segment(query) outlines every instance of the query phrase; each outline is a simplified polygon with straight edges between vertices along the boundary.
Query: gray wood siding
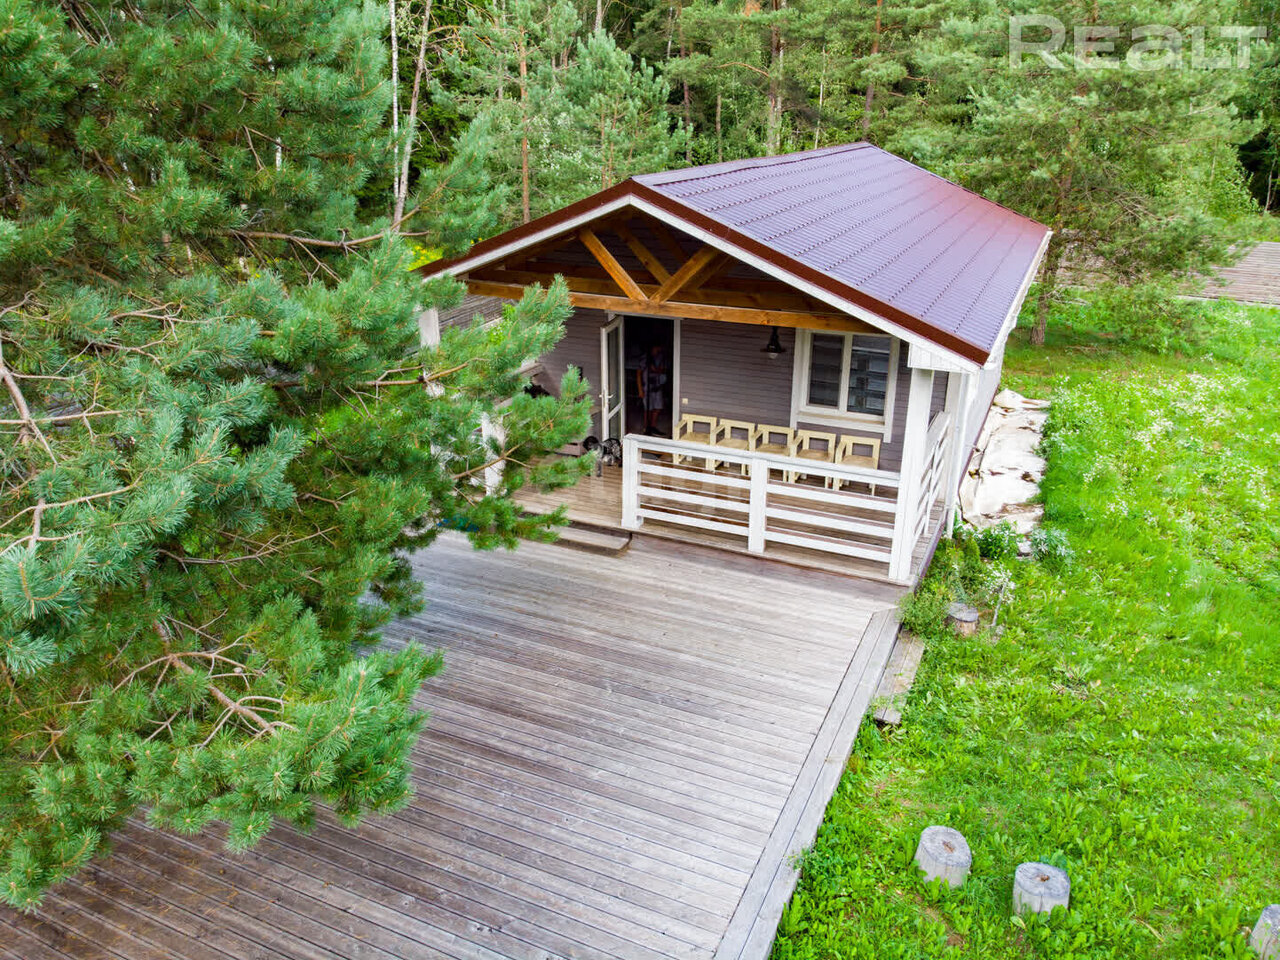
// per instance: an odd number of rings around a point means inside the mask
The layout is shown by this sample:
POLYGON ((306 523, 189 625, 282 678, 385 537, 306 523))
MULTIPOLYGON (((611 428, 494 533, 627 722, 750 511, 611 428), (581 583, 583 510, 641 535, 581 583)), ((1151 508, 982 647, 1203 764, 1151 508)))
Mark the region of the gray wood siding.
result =
POLYGON ((788 425, 790 421, 795 330, 779 329, 779 339, 786 352, 779 358, 771 359, 761 352, 769 337, 769 328, 751 325, 688 319, 681 321, 679 388, 682 397, 676 402, 680 413, 711 415, 765 424, 788 425))
MULTIPOLYGON (((902 458, 902 451, 910 384, 910 369, 907 364, 908 347, 900 342, 899 347, 898 366, 894 391, 893 424, 890 441, 884 442, 882 432, 812 423, 802 420, 797 421, 798 428, 877 438, 881 439, 879 468, 890 471, 899 469, 902 458)), ((938 385, 935 379, 934 399, 938 398, 938 385)), ((945 384, 942 388, 942 402, 945 402, 945 384)))
POLYGON ((938 370, 935 374, 930 410, 930 420, 938 413, 945 409, 946 400, 949 378, 949 374, 938 370))
POLYGON ((439 321, 441 329, 454 326, 469 326, 478 317, 485 323, 493 322, 501 318, 505 306, 514 301, 493 297, 467 294, 458 306, 439 312, 439 321))
MULTIPOLYGON (((779 338, 787 353, 772 361, 760 351, 769 336, 767 327, 687 319, 680 323, 680 358, 678 411, 762 423, 786 425, 791 422, 792 382, 794 368, 795 330, 779 329, 779 338)), ((591 387, 592 406, 599 405, 600 328, 607 322, 605 312, 577 308, 566 323, 566 334, 554 350, 542 358, 545 379, 557 385, 570 363, 579 365, 591 387)), ((895 388, 894 423, 890 442, 881 443, 880 469, 893 470, 900 468, 910 380, 906 346, 901 344, 895 388)), ((999 371, 985 371, 979 385, 980 414, 974 411, 973 435, 981 426, 992 387, 999 379, 999 371)), ((798 420, 797 428, 880 438, 877 432, 845 427, 838 427, 798 420)), ((948 375, 936 373, 931 400, 931 417, 945 407, 948 375)), ((592 433, 599 435, 598 417, 593 416, 592 433)))
MULTIPOLYGON (((599 407, 600 361, 600 330, 605 325, 607 317, 604 311, 581 308, 576 308, 565 323, 565 333, 553 350, 541 358, 543 373, 550 389, 558 390, 558 386, 570 364, 575 364, 581 368, 584 377, 590 386, 590 397, 593 407, 599 407)), ((593 414, 590 433, 598 436, 600 432, 600 423, 597 415, 593 414)))

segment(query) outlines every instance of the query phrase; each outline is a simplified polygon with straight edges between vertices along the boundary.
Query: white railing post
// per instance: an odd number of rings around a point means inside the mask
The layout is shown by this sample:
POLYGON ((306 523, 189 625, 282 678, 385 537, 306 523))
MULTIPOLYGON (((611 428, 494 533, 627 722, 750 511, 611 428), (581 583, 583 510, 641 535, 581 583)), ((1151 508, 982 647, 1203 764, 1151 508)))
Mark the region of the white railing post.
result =
POLYGON ((765 531, 767 518, 766 509, 770 468, 768 463, 753 457, 749 464, 750 480, 748 526, 748 551, 755 553, 763 553, 765 548, 765 531))
MULTIPOLYGON (((497 447, 500 451, 506 440, 506 434, 505 429, 500 422, 495 422, 488 413, 482 413, 480 420, 480 429, 487 446, 491 444, 497 447)), ((502 480, 505 460, 500 459, 484 468, 483 475, 486 495, 492 495, 500 487, 502 480)))
MULTIPOLYGON (((966 445, 968 426, 976 396, 977 374, 951 373, 952 383, 956 386, 952 430, 952 442, 946 476, 947 496, 944 518, 949 536, 955 526, 959 511, 958 492, 963 479, 963 472, 967 464, 969 451, 966 445)), ((948 407, 952 407, 952 393, 948 391, 948 407)))
POLYGON ((643 519, 639 516, 639 459, 641 454, 636 440, 630 436, 625 436, 622 441, 622 525, 624 529, 635 530, 640 528, 643 519))
POLYGON ((441 339, 439 313, 438 308, 427 308, 418 314, 418 321, 421 346, 426 347, 438 346, 441 339))
POLYGON ((903 449, 889 570, 889 579, 899 582, 909 581, 915 543, 913 535, 917 519, 916 504, 924 477, 925 455, 933 379, 933 371, 912 367, 905 427, 903 435, 903 449))

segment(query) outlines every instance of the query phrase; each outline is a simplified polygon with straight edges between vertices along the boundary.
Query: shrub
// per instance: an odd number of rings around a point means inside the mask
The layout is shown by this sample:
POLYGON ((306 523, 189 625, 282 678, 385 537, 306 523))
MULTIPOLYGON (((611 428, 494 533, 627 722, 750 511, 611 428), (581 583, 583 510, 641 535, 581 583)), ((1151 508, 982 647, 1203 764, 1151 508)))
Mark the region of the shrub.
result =
POLYGON ((901 624, 904 629, 918 636, 927 636, 935 634, 943 628, 948 609, 953 597, 952 592, 943 578, 930 577, 915 592, 907 595, 900 601, 901 624))
POLYGON ((1016 528, 1007 520, 978 532, 976 539, 979 552, 983 558, 995 561, 1002 561, 1017 557, 1018 537, 1016 528))
POLYGON ((1059 570, 1068 565, 1074 557, 1074 553, 1069 543, 1066 533, 1060 529, 1042 526, 1037 528, 1031 533, 1030 542, 1032 556, 1052 569, 1059 570))
POLYGON ((1085 309, 1089 326, 1114 338, 1117 342, 1159 353, 1188 349, 1199 338, 1208 313, 1202 303, 1184 298, 1177 286, 1165 280, 1125 286, 1109 284, 1097 288, 1085 309))

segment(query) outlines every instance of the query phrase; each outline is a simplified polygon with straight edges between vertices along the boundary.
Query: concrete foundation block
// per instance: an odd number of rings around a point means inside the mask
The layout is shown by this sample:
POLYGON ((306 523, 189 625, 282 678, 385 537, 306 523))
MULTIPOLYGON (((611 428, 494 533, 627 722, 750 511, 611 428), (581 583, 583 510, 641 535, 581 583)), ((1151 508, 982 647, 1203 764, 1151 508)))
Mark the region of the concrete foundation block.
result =
POLYGON ((968 844, 962 834, 950 827, 934 825, 923 830, 913 861, 923 872, 926 880, 943 879, 953 888, 960 887, 969 873, 972 863, 972 855, 968 844))
POLYGON ((1013 894, 1014 913, 1049 913, 1056 906, 1069 907, 1070 882, 1066 872, 1056 867, 1038 862, 1026 862, 1019 865, 1014 873, 1013 894))

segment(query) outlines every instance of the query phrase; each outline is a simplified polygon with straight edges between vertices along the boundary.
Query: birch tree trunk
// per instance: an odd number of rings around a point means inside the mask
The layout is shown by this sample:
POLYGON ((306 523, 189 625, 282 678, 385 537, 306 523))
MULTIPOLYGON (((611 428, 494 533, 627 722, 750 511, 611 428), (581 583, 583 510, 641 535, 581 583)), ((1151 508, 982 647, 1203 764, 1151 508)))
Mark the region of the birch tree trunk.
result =
POLYGON ((715 131, 717 147, 717 161, 722 163, 723 159, 722 126, 722 95, 717 92, 716 99, 715 122, 715 131))
POLYGON ((825 44, 822 49, 822 65, 819 85, 817 118, 815 122, 814 139, 814 149, 817 149, 819 145, 825 97, 825 82, 828 63, 828 49, 825 44))
POLYGON ((522 222, 528 223, 531 219, 529 141, 528 64, 528 55, 524 33, 521 26, 518 43, 518 57, 521 135, 521 176, 522 222))
POLYGON ((390 26, 391 68, 392 116, 393 166, 393 201, 399 207, 398 186, 400 150, 399 125, 399 104, 398 91, 399 85, 398 62, 398 41, 396 0, 388 0, 388 6, 390 26))
POLYGON ((395 186, 395 205, 392 229, 397 230, 403 218, 407 197, 412 153, 416 136, 417 115, 426 63, 427 39, 430 27, 430 20, 432 9, 432 0, 426 0, 422 19, 420 43, 416 58, 414 79, 408 113, 405 125, 404 151, 395 186))
MULTIPOLYGON (((683 27, 683 3, 681 2, 674 7, 675 13, 675 24, 679 34, 679 54, 682 61, 688 56, 683 27)), ((682 97, 683 117, 686 130, 692 130, 691 117, 691 91, 687 77, 682 80, 682 97)), ((692 138, 686 139, 685 156, 686 163, 692 164, 692 138)))

